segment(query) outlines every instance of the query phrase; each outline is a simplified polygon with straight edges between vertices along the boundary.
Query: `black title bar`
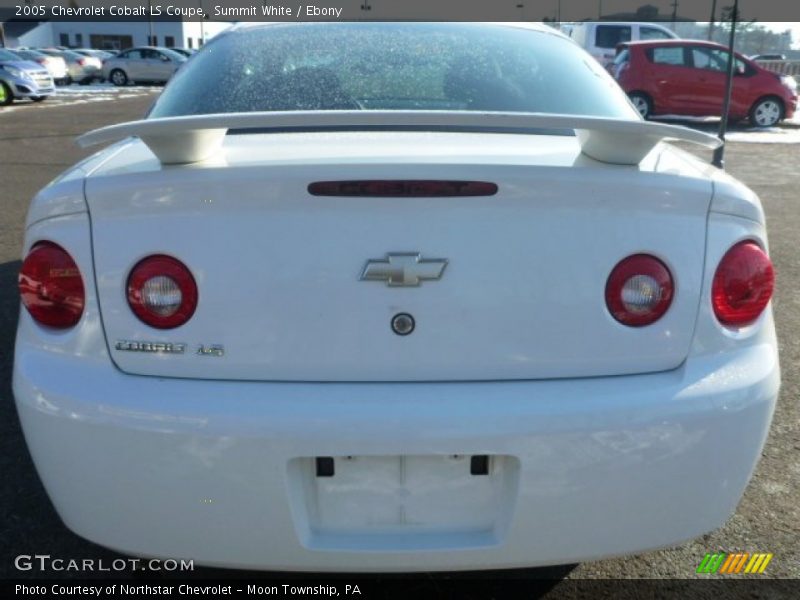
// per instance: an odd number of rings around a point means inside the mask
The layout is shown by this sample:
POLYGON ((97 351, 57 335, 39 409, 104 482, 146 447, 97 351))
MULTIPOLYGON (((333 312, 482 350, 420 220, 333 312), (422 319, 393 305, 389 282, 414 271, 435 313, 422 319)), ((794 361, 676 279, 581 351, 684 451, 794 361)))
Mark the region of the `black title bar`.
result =
MULTIPOLYGON (((713 17, 714 22, 729 19, 732 0, 531 0, 323 0, 307 3, 295 0, 274 2, 267 0, 0 0, 0 20, 117 21, 179 20, 190 21, 210 20, 234 22, 238 21, 393 20, 466 21, 554 21, 606 20, 666 22, 694 21, 706 22, 713 17)), ((740 21, 800 22, 800 3, 796 0, 739 0, 740 21)))

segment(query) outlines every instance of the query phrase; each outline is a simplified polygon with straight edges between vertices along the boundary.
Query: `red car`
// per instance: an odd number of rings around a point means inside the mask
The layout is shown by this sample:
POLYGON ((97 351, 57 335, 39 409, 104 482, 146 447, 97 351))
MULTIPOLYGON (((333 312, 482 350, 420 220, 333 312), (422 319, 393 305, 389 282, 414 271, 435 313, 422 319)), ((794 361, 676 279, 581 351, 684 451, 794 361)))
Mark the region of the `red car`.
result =
MULTIPOLYGON (((619 44, 612 73, 643 117, 666 114, 696 116, 717 116, 721 114, 725 91, 728 55, 728 49, 720 44, 695 40, 663 40, 619 44)), ((737 52, 730 110, 731 119, 749 118, 754 126, 768 127, 793 116, 797 105, 797 84, 792 77, 779 75, 765 69, 737 52)))

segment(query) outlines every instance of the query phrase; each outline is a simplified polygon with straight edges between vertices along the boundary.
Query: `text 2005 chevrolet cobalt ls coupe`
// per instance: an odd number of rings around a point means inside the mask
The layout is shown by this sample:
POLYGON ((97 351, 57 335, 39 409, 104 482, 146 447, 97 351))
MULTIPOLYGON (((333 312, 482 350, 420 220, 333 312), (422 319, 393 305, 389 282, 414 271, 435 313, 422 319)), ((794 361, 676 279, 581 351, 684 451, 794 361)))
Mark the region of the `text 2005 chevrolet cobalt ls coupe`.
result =
POLYGON ((515 25, 322 23, 246 26, 216 38, 178 72, 146 118, 83 135, 81 143, 117 142, 65 173, 34 198, 28 218, 20 285, 23 306, 16 346, 14 390, 22 425, 40 476, 62 519, 74 532, 100 544, 137 555, 190 558, 201 564, 274 569, 365 571, 474 569, 569 563, 674 544, 715 528, 736 508, 765 441, 779 388, 779 369, 770 299, 774 287, 762 209, 754 193, 720 171, 663 142, 668 137, 714 147, 717 139, 687 129, 643 121, 613 80, 579 47, 550 29, 515 25))

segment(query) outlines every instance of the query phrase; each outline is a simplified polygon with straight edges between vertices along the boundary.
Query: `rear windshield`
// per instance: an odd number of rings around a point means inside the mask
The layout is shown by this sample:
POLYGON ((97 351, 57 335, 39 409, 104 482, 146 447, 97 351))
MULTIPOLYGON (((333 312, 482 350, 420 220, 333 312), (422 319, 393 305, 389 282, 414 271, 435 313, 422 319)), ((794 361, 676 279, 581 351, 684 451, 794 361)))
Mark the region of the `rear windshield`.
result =
POLYGON ((607 73, 576 44, 556 34, 509 26, 454 23, 307 23, 271 25, 246 28, 226 33, 211 41, 176 74, 151 111, 151 117, 234 112, 307 110, 447 110, 512 111, 588 115, 637 119, 624 95, 607 73))

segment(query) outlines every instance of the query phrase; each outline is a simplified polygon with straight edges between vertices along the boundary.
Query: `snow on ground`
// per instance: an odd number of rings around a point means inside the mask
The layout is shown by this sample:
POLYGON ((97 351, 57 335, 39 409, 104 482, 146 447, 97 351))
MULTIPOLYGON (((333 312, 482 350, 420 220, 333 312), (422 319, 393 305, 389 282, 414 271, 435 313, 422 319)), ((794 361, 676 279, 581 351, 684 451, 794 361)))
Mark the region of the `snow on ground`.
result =
MULTIPOLYGON (((726 133, 726 141, 746 143, 763 143, 800 144, 800 110, 792 118, 781 123, 777 126, 766 128, 758 128, 750 126, 747 122, 730 126, 726 133)), ((720 121, 719 117, 694 117, 674 115, 660 115, 654 119, 695 128, 713 135, 717 134, 720 121)))
POLYGON ((748 129, 744 131, 737 131, 726 133, 726 140, 733 142, 760 143, 800 144, 800 127, 788 127, 784 126, 761 129, 748 129))
MULTIPOLYGON (((83 85, 75 84, 57 87, 55 93, 43 101, 35 105, 36 110, 49 107, 110 101, 116 99, 136 97, 147 95, 156 95, 162 91, 163 86, 138 86, 134 85, 121 87, 117 87, 109 83, 96 82, 90 85, 83 85)), ((0 115, 33 108, 31 100, 19 100, 8 106, 0 107, 0 115)))

